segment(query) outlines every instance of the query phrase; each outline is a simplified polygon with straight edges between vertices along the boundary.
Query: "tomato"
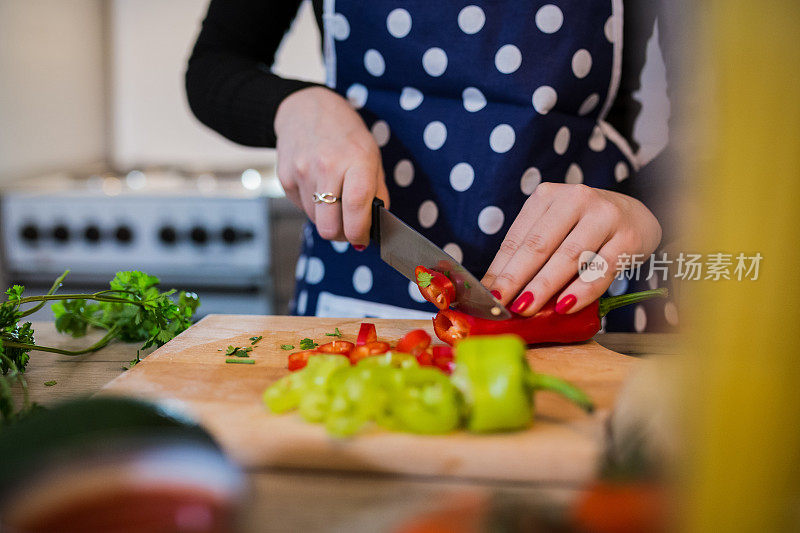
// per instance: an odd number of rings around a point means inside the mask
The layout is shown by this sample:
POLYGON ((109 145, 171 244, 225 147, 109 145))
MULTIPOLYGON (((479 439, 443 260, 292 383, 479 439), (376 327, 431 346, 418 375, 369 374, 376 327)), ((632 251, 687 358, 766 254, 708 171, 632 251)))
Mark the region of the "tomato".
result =
POLYGON ((361 346, 371 342, 377 342, 377 337, 376 328, 373 323, 362 323, 357 337, 356 345, 361 346))
POLYGON ((297 352, 290 354, 288 358, 288 364, 287 366, 290 371, 294 371, 305 367, 307 363, 308 359, 311 355, 315 355, 321 353, 316 350, 304 350, 306 351, 297 352))
POLYGON ((355 346, 352 342, 340 340, 335 340, 319 346, 315 349, 319 352, 326 353, 332 353, 337 354, 348 355, 352 351, 355 346))
POLYGON ((449 278, 440 272, 428 269, 422 266, 417 266, 415 270, 415 278, 421 294, 428 301, 434 304, 438 309, 443 310, 449 308, 450 304, 455 300, 456 293, 455 286, 449 278), (420 274, 426 274, 431 276, 430 280, 427 285, 423 287, 420 283, 420 274))
POLYGON ((396 350, 403 353, 408 353, 415 356, 427 349, 431 342, 431 337, 424 329, 417 329, 409 332, 399 341, 396 347, 396 350))
POLYGON ((360 346, 357 346, 350 352, 349 357, 352 364, 356 363, 360 360, 366 357, 383 354, 390 350, 390 346, 388 343, 380 341, 372 341, 360 346))

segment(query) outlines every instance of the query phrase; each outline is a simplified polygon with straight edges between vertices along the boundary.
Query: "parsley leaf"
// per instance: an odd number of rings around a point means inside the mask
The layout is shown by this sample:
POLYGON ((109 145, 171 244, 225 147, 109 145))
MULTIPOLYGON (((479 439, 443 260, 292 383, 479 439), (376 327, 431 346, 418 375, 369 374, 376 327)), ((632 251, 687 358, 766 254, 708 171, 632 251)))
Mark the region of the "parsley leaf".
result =
POLYGON ((420 272, 417 276, 417 283, 420 288, 426 288, 430 286, 433 275, 427 272, 420 272))
POLYGON ((226 356, 245 357, 249 357, 248 353, 254 349, 251 347, 238 347, 231 345, 229 345, 226 350, 225 354, 226 356))
POLYGON ((44 386, 50 387, 56 385, 58 381, 54 380, 44 381, 44 386))
POLYGON ((334 332, 332 333, 327 333, 324 335, 328 336, 331 336, 341 338, 343 335, 338 328, 339 327, 336 327, 334 332))
POLYGON ((283 350, 293 350, 294 348, 294 346, 292 345, 284 344, 279 347, 283 350))
POLYGON ((249 338, 250 342, 251 340, 251 345, 256 345, 261 339, 262 341, 263 336, 254 336, 249 338))
POLYGON ((309 350, 313 349, 318 346, 320 345, 312 340, 313 339, 307 338, 305 338, 300 341, 300 349, 303 350, 309 350))

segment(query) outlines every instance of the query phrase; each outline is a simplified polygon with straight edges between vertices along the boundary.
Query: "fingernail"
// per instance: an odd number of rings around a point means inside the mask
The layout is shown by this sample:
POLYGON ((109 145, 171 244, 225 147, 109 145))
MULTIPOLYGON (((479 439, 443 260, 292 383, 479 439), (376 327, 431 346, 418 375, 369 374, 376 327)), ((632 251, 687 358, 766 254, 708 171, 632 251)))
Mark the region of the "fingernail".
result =
POLYGON ((497 290, 492 290, 491 293, 493 297, 497 300, 501 300, 502 298, 502 297, 501 293, 497 290))
POLYGON ((362 245, 353 245, 353 247, 355 250, 360 252, 366 249, 366 246, 362 245))
POLYGON ((513 302, 509 309, 511 311, 518 314, 522 312, 532 304, 534 300, 533 294, 529 291, 525 291, 513 302))
POLYGON ((559 314, 565 314, 574 306, 577 301, 577 299, 575 295, 570 294, 565 296, 560 300, 556 303, 555 312, 559 314))

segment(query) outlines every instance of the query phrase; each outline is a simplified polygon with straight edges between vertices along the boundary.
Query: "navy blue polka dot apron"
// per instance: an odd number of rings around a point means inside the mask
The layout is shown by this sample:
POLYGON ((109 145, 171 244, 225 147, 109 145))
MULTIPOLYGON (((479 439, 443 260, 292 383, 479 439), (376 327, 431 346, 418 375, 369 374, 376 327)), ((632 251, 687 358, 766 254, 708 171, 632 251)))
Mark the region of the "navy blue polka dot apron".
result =
MULTIPOLYGON (((410 0, 399 3, 379 1, 325 0, 323 14, 325 59, 329 86, 346 97, 362 116, 381 150, 392 212, 429 238, 480 278, 485 272, 523 203, 541 181, 581 183, 604 189, 628 177, 636 162, 627 143, 604 119, 618 88, 621 64, 622 0, 485 1, 478 3, 410 0)), ((430 317, 436 309, 423 300, 415 286, 381 261, 374 245, 359 253, 346 243, 323 241, 309 222, 304 231, 302 251, 296 270, 297 284, 292 312, 302 315, 361 317, 430 317)))

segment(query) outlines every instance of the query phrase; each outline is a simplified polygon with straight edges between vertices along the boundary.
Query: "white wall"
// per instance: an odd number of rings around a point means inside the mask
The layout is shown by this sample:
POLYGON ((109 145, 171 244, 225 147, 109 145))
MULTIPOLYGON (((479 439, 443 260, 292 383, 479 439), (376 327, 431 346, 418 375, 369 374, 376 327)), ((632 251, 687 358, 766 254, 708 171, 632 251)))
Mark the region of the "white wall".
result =
POLYGON ((54 171, 81 168, 102 162, 105 152, 105 105, 103 89, 103 47, 102 0, 0 0, 0 181, 54 171))
MULTIPOLYGON (((111 18, 113 52, 112 73, 113 133, 112 163, 122 168, 161 164, 175 164, 199 170, 214 169, 240 170, 247 166, 263 166, 274 161, 274 151, 242 147, 228 141, 199 123, 189 110, 184 91, 184 74, 187 60, 207 7, 207 0, 113 0, 111 18)), ((320 81, 324 79, 318 33, 309 2, 305 2, 291 37, 286 40, 280 51, 276 71, 285 75, 320 81)))

